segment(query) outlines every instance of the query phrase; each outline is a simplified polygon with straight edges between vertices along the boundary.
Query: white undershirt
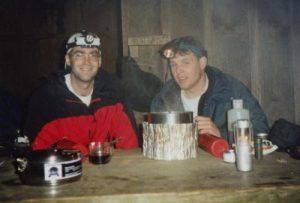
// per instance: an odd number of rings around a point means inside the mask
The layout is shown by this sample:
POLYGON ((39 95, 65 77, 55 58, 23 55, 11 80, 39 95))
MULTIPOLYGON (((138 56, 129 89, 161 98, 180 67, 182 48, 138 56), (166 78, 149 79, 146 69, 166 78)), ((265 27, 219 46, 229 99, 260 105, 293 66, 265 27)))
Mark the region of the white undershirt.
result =
POLYGON ((182 90, 181 93, 181 97, 183 105, 185 111, 189 111, 193 112, 193 117, 195 117, 198 113, 198 105, 201 95, 198 96, 194 98, 188 98, 185 96, 184 95, 182 90))
POLYGON ((204 89, 200 94, 201 95, 192 98, 186 97, 183 90, 181 90, 181 98, 183 105, 185 111, 189 111, 193 112, 193 117, 197 116, 198 114, 198 105, 201 97, 206 91, 208 87, 208 83, 209 83, 206 73, 205 75, 206 79, 206 83, 204 89))
POLYGON ((73 88, 71 84, 71 79, 70 74, 66 74, 65 77, 65 82, 69 90, 70 91, 76 95, 82 102, 88 106, 90 105, 91 100, 91 96, 93 92, 93 89, 89 95, 85 96, 78 95, 73 88))

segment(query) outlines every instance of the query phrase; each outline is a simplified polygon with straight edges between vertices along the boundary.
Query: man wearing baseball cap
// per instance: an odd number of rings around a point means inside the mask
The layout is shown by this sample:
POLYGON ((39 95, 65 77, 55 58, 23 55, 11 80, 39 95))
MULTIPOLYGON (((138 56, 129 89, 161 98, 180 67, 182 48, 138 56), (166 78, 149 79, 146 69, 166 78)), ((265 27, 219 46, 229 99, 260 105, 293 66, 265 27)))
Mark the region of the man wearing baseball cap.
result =
POLYGON ((228 138, 226 119, 227 111, 232 108, 232 99, 243 99, 244 107, 249 110, 254 133, 263 132, 268 132, 268 125, 266 117, 257 100, 250 92, 245 85, 231 76, 222 72, 218 69, 208 65, 207 52, 199 42, 190 36, 177 38, 165 44, 160 51, 163 58, 167 59, 169 67, 173 77, 171 80, 167 81, 161 91, 153 100, 151 106, 151 111, 159 112, 160 111, 192 111, 195 117, 197 124, 199 134, 208 134, 224 138, 232 143, 232 138, 228 138))
POLYGON ((28 113, 24 130, 24 134, 27 135, 32 143, 32 150, 45 149, 54 146, 62 148, 76 148, 80 149, 82 153, 87 153, 87 147, 90 142, 94 141, 119 140, 116 144, 116 148, 134 148, 138 147, 138 141, 133 114, 126 104, 125 100, 120 95, 118 81, 112 76, 104 72, 101 67, 101 45, 100 38, 95 34, 84 31, 73 34, 68 40, 66 45, 65 66, 65 70, 59 72, 49 77, 46 83, 37 89, 30 100, 28 107, 28 113))

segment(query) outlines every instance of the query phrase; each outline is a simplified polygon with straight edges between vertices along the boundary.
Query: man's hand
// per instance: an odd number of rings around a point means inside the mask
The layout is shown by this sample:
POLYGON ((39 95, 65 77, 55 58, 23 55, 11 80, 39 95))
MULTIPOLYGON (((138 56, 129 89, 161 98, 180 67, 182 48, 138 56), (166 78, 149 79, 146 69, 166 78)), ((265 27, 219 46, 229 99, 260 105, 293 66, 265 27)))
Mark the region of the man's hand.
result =
POLYGON ((221 137, 220 131, 219 129, 213 121, 208 117, 200 116, 196 116, 195 119, 196 124, 197 122, 198 133, 201 134, 208 134, 213 135, 219 137, 221 137))

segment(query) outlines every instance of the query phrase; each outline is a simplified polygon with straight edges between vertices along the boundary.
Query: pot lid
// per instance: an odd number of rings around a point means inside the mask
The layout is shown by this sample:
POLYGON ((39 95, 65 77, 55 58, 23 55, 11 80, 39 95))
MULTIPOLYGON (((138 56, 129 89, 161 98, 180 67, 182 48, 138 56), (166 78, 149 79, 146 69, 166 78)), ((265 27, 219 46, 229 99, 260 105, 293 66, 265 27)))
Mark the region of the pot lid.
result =
POLYGON ((37 150, 28 152, 25 156, 28 160, 33 162, 48 163, 55 163, 69 161, 73 160, 80 159, 80 153, 78 150, 74 150, 54 149, 47 149, 45 150, 37 150))
POLYGON ((193 112, 188 112, 190 111, 184 112, 171 111, 169 112, 154 112, 148 113, 146 120, 147 122, 155 124, 172 124, 189 123, 193 123, 193 112))

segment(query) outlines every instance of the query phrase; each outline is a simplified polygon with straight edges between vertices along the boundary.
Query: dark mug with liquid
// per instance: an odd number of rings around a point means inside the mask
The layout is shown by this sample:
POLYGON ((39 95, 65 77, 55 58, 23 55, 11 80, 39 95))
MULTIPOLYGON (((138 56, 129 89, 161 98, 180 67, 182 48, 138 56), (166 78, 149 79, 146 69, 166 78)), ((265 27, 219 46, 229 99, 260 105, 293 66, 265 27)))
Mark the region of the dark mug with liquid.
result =
POLYGON ((110 142, 91 142, 89 145, 89 162, 95 164, 104 164, 108 163, 111 159, 113 151, 113 147, 110 142))

